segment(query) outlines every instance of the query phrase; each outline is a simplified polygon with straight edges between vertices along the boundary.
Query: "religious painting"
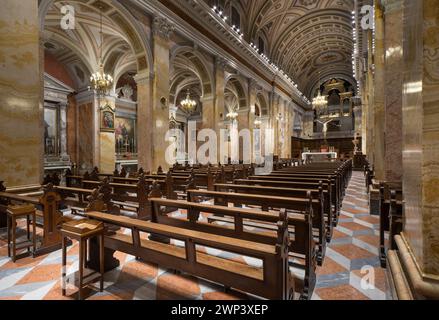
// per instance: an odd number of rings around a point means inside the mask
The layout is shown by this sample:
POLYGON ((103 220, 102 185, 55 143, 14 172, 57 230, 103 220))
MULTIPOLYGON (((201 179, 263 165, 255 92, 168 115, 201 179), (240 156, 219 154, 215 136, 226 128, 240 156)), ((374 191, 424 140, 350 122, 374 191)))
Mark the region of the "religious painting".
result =
POLYGON ((56 155, 58 150, 57 146, 58 136, 58 112, 56 108, 44 107, 44 137, 45 155, 56 155))
POLYGON ((116 117, 115 122, 115 131, 116 149, 116 153, 120 154, 125 153, 136 153, 136 119, 130 118, 116 117))
POLYGON ((107 105, 101 108, 101 131, 110 132, 114 132, 115 128, 115 114, 113 109, 108 105, 107 105))

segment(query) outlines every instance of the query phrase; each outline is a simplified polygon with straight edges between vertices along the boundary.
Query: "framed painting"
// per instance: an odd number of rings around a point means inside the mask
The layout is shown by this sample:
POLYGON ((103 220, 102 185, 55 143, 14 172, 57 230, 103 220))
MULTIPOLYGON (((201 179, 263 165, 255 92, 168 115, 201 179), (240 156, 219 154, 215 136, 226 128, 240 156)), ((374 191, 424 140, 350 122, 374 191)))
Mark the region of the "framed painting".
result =
POLYGON ((114 132, 115 130, 115 113, 111 106, 108 104, 101 108, 101 116, 100 123, 101 131, 106 132, 114 132))

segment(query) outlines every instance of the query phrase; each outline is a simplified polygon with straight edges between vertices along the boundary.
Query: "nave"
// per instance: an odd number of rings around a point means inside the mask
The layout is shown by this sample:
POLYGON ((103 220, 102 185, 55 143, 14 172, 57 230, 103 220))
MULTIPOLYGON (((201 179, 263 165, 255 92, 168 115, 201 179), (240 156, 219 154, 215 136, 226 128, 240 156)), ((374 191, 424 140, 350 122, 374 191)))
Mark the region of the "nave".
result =
MULTIPOLYGON (((379 241, 378 232, 380 219, 369 214, 368 199, 363 172, 354 172, 346 192, 338 225, 334 231, 332 241, 328 246, 324 265, 316 268, 317 281, 312 300, 385 300, 386 289, 384 269, 380 268, 378 255, 379 241), (364 266, 372 266, 375 274, 375 290, 362 290, 360 281, 363 276, 360 269, 364 266)), ((257 299, 252 296, 234 291, 224 292, 223 287, 187 274, 177 274, 170 270, 162 269, 158 265, 136 260, 134 256, 117 251, 116 256, 121 262, 120 267, 105 274, 105 288, 104 292, 90 291, 89 300, 126 300, 139 299, 144 300, 165 299, 205 299, 209 300, 238 299, 257 299)), ((29 299, 34 300, 73 299, 73 297, 63 297, 61 293, 61 250, 34 258, 26 257, 13 264, 7 256, 6 234, 4 230, 0 235, 0 299, 29 299)), ((68 250, 68 274, 78 270, 78 245, 76 241, 68 250)), ((233 258, 241 263, 254 264, 258 262, 253 259, 236 255, 233 258)), ((180 210, 174 215, 184 217, 185 213, 180 210)), ((212 253, 221 257, 222 252, 217 251, 212 253)))

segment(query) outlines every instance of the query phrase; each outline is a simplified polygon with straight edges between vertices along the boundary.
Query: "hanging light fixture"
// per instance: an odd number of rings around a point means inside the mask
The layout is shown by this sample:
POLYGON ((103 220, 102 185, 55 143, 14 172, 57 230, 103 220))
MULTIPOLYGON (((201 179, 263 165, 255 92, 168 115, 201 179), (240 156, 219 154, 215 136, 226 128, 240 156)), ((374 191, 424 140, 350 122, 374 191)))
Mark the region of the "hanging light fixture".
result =
POLYGON ((231 120, 235 120, 238 116, 238 114, 235 110, 231 110, 231 111, 228 112, 230 113, 227 113, 226 117, 231 120))
POLYGON ((190 92, 188 88, 186 98, 180 102, 181 107, 187 112, 190 114, 191 114, 196 111, 197 102, 190 97, 190 92))
POLYGON ((261 125, 262 123, 261 118, 259 117, 257 117, 254 122, 255 126, 257 127, 261 125))
POLYGON ((109 90, 111 89, 113 82, 113 77, 108 74, 104 73, 104 67, 102 59, 103 38, 102 15, 102 7, 100 7, 100 41, 99 64, 99 70, 92 74, 90 78, 91 88, 99 95, 104 95, 108 94, 109 90))

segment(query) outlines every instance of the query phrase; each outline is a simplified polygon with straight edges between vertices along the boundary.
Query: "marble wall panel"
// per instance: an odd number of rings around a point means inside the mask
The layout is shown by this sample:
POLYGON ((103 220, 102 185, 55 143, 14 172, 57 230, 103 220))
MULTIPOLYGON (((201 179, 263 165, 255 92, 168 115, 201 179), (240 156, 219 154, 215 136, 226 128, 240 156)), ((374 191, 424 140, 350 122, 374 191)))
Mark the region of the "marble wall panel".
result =
POLYGON ((5 0, 1 2, 0 19, 0 180, 5 180, 5 184, 10 187, 40 183, 43 170, 43 137, 41 91, 39 38, 37 1, 29 0, 18 1, 14 0, 5 0))
POLYGON ((439 0, 413 1, 406 0, 404 10, 404 62, 405 66, 403 92, 403 156, 405 211, 404 231, 420 267, 425 274, 439 276, 439 70, 439 0))
POLYGON ((424 57, 423 70, 423 125, 422 129, 423 147, 422 180, 423 183, 422 190, 424 237, 424 264, 423 269, 425 273, 439 276, 439 0, 423 0, 424 7, 423 10, 424 17, 423 24, 423 38, 424 46, 423 53, 424 57))
POLYGON ((100 172, 105 173, 112 173, 115 169, 115 134, 112 132, 101 132, 100 135, 100 172))
POLYGON ((78 106, 78 160, 78 166, 81 170, 85 171, 86 170, 90 171, 93 169, 94 161, 94 130, 93 132, 94 124, 94 107, 92 102, 84 104, 78 106))

